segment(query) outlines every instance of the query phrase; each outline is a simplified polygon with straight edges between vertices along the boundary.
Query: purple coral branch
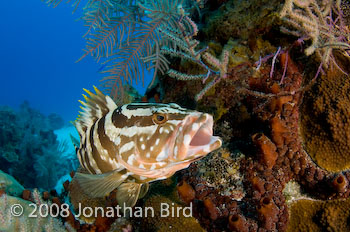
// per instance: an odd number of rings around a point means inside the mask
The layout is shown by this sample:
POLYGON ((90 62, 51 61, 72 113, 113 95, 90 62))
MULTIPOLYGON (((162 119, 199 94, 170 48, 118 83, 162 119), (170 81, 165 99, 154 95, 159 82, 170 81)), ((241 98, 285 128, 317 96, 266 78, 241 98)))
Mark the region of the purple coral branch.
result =
MULTIPOLYGON (((181 16, 178 20, 177 22, 180 30, 186 43, 189 48, 191 47, 190 44, 189 40, 187 35, 186 36, 185 28, 184 24, 182 22, 184 18, 187 19, 193 28, 194 32, 192 33, 197 33, 198 31, 198 29, 196 25, 189 17, 185 16, 181 16), (195 24, 195 28, 194 26, 195 24)), ((205 64, 203 62, 200 58, 199 59, 195 59, 193 60, 205 69, 208 70, 207 76, 206 76, 205 80, 209 77, 211 73, 216 74, 218 74, 219 73, 213 70, 205 64)), ((204 52, 208 49, 208 46, 199 50, 197 54, 200 54, 204 52)), ((193 51, 191 55, 195 58, 197 58, 196 57, 193 51)), ((188 36, 190 37, 194 36, 192 35, 188 36)))
POLYGON ((314 77, 311 82, 314 82, 317 78, 320 72, 324 73, 322 72, 324 72, 322 69, 323 62, 321 62, 317 71, 314 77))
POLYGON ((280 81, 280 84, 283 84, 284 79, 286 72, 288 63, 288 59, 289 55, 288 57, 288 51, 286 51, 286 61, 284 66, 284 70, 280 81))
POLYGON ((254 65, 257 66, 257 69, 260 68, 261 64, 267 62, 270 58, 274 56, 275 53, 271 53, 273 54, 270 54, 264 57, 263 58, 259 57, 259 61, 255 62, 254 65))
POLYGON ((256 70, 259 70, 262 63, 261 56, 259 56, 259 61, 255 62, 255 65, 257 65, 256 70))
POLYGON ((209 69, 208 71, 205 78, 203 78, 202 83, 204 84, 209 77, 211 73, 209 69))
POLYGON ((200 54, 206 51, 209 47, 207 46, 203 48, 198 51, 197 54, 200 54))
POLYGON ((278 47, 278 49, 274 56, 273 57, 272 62, 272 66, 270 72, 270 78, 272 78, 274 69, 275 62, 277 57, 279 54, 281 50, 281 47, 278 47))
POLYGON ((335 60, 334 56, 332 54, 331 57, 333 61, 333 62, 338 69, 344 74, 348 76, 348 73, 347 73, 339 66, 335 60))

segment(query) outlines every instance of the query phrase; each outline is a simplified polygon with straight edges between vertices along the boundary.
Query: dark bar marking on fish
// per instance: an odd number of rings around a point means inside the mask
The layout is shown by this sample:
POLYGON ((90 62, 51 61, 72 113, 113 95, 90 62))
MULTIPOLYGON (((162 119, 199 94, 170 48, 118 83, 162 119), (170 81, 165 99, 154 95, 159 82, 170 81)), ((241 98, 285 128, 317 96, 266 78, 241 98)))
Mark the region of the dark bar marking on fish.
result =
POLYGON ((113 141, 110 140, 109 136, 106 135, 105 130, 105 124, 106 116, 104 116, 99 120, 98 125, 98 129, 99 139, 102 146, 105 150, 107 150, 110 157, 111 158, 115 158, 117 154, 117 148, 113 141))
POLYGON ((112 114, 112 123, 116 128, 120 128, 121 130, 121 128, 125 127, 126 123, 128 119, 125 115, 122 114, 119 108, 120 108, 119 106, 117 111, 116 109, 112 114))
POLYGON ((85 163, 83 157, 83 152, 82 148, 78 150, 78 155, 80 156, 81 164, 85 170, 86 169, 87 169, 85 165, 85 163))
POLYGON ((113 123, 115 127, 120 128, 120 129, 125 127, 138 126, 143 127, 150 126, 154 125, 154 122, 152 120, 152 116, 131 116, 131 118, 129 120, 124 114, 120 113, 116 113, 116 111, 114 111, 112 115, 112 123, 113 123))
MULTIPOLYGON (((112 165, 108 162, 109 157, 105 160, 107 161, 102 160, 101 155, 98 150, 95 146, 95 142, 93 137, 94 135, 94 130, 96 123, 94 123, 91 128, 90 133, 90 140, 92 151, 92 156, 97 166, 101 171, 103 173, 113 170, 113 169, 112 165)), ((98 124, 97 125, 98 127, 98 124)))
POLYGON ((91 167, 90 162, 89 156, 88 155, 89 151, 88 153, 87 135, 85 138, 85 140, 83 146, 84 151, 85 151, 84 155, 85 165, 87 170, 94 174, 96 174, 95 170, 91 167))

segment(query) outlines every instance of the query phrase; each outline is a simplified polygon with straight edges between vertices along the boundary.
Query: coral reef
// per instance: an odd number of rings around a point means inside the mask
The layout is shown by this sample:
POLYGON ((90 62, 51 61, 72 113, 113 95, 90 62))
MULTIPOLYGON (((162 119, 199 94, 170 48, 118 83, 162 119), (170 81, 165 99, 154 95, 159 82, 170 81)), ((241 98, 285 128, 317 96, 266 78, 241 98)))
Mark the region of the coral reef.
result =
POLYGON ((272 169, 276 162, 278 155, 276 151, 277 150, 276 146, 268 137, 263 134, 254 134, 252 138, 252 139, 255 144, 259 149, 260 162, 265 165, 268 169, 272 169))
POLYGON ((188 204, 194 200, 195 198, 195 192, 193 188, 185 181, 181 181, 177 186, 177 190, 179 194, 180 199, 187 204, 188 204))
POLYGON ((187 196, 192 194, 194 189, 186 183, 177 183, 176 178, 178 177, 174 176, 171 178, 163 181, 155 182, 150 188, 150 194, 146 195, 144 199, 142 204, 142 208, 147 207, 152 207, 154 210, 154 217, 149 217, 135 218, 137 223, 134 224, 142 223, 139 225, 140 231, 183 231, 187 230, 196 231, 205 231, 201 226, 197 220, 192 215, 194 214, 192 205, 193 203, 191 200, 184 204, 181 197, 187 196), (170 211, 168 212, 172 215, 165 217, 161 215, 162 211, 161 210, 162 204, 168 206, 169 206, 170 211), (181 190, 181 186, 186 186, 187 192, 182 191, 182 194, 178 194, 178 190, 181 190), (177 212, 181 212, 178 215, 177 212), (188 207, 187 209, 184 207, 188 207))
MULTIPOLYGON (((288 0, 283 3, 279 1, 208 1, 199 1, 199 15, 187 15, 187 9, 179 5, 176 12, 180 16, 174 24, 164 24, 156 34, 174 39, 175 43, 166 44, 163 48, 156 46, 156 55, 147 58, 146 62, 156 61, 161 55, 172 54, 176 58, 164 57, 164 61, 171 60, 170 76, 159 74, 143 100, 151 99, 157 102, 175 102, 185 107, 207 112, 215 116, 214 132, 224 140, 223 147, 178 173, 170 179, 152 183, 148 194, 135 207, 153 207, 156 215, 150 218, 115 217, 71 218, 70 224, 79 231, 106 231, 115 229, 142 231, 249 231, 349 231, 349 198, 350 192, 349 149, 349 78, 348 29, 341 11, 346 10, 348 5, 339 1, 310 1, 288 0), (161 217, 161 203, 167 203, 175 208, 192 206, 192 217, 161 217), (203 73, 196 79, 189 75, 203 73)), ((74 208, 80 203, 84 206, 103 207, 116 205, 115 192, 104 198, 92 199, 82 193, 80 186, 74 179, 65 185, 66 193, 70 198, 74 208)), ((158 12, 149 3, 159 3, 158 8, 167 3, 155 1, 146 1, 137 7, 154 20, 168 9, 175 9, 173 5, 158 12)), ((132 79, 129 74, 139 67, 122 70, 125 79, 132 79)), ((159 43, 159 39, 146 43, 138 41, 137 45, 159 43)), ((93 49, 87 52, 99 57, 103 56, 93 49)), ((114 75, 121 71, 112 69, 112 80, 116 80, 114 75)), ((159 26, 153 25, 143 36, 159 26)), ((96 28, 105 34, 106 28, 96 28)), ((6 118, 14 117, 12 113, 7 113, 6 118)), ((111 67, 119 67, 119 62, 111 67)), ((99 20, 107 19, 103 15, 99 20)), ((165 20, 162 14, 159 20, 165 20)), ((28 198, 29 192, 23 192, 28 198)), ((139 79, 139 72, 134 78, 139 79)), ((131 53, 138 49, 133 47, 131 53)))
POLYGON ((48 127, 53 130, 57 130, 63 127, 64 125, 64 121, 61 116, 57 115, 59 114, 52 113, 48 115, 47 118, 48 127))
POLYGON ((242 215, 230 215, 229 218, 229 228, 231 231, 238 232, 248 232, 248 227, 247 223, 245 219, 242 215))
POLYGON ((178 203, 174 203, 173 201, 166 197, 159 195, 153 195, 145 200, 144 207, 149 207, 153 208, 155 213, 154 217, 144 217, 142 221, 142 227, 141 231, 156 231, 160 232, 171 231, 182 231, 186 230, 191 231, 205 231, 200 225, 196 219, 192 217, 185 216, 190 213, 190 211, 186 212, 182 212, 183 207, 185 206, 178 203), (171 215, 167 216, 161 215, 161 204, 167 205, 171 208, 174 208, 174 212, 181 212, 178 215, 175 213, 174 217, 171 215), (182 211, 178 211, 179 208, 182 211))
MULTIPOLYGON (((152 185, 149 192, 144 199, 140 200, 135 207, 143 210, 144 215, 140 217, 128 211, 123 216, 123 210, 118 211, 119 215, 115 211, 115 216, 103 217, 100 215, 87 218, 83 216, 70 222, 77 231, 170 231, 182 231, 190 229, 194 231, 205 231, 191 214, 192 212, 191 207, 188 206, 192 201, 194 191, 190 185, 183 183, 176 184, 176 176, 170 179, 156 182, 152 185), (161 210, 169 205, 169 215, 166 216, 167 211, 161 210), (151 211, 146 211, 147 208, 151 208, 151 211), (183 199, 188 201, 184 204, 183 199), (180 189, 180 194, 177 193, 180 189)), ((118 206, 115 191, 105 198, 98 198, 92 199, 84 194, 74 176, 67 189, 67 193, 70 197, 74 209, 88 207, 100 207, 105 209, 118 206)))
POLYGON ((220 7, 215 11, 207 15, 207 20, 206 25, 203 29, 203 37, 209 40, 214 39, 224 45, 230 38, 241 38, 245 40, 253 39, 270 31, 273 26, 276 25, 276 19, 278 16, 275 11, 278 11, 280 1, 261 1, 256 0, 252 1, 229 1, 220 7))
POLYGON ((17 182, 12 178, 14 177, 1 172, 0 209, 0 231, 8 232, 17 231, 31 231, 39 232, 44 231, 51 232, 55 231, 60 232, 68 231, 71 232, 76 231, 68 224, 63 225, 63 224, 60 220, 50 215, 57 213, 52 210, 57 209, 47 197, 44 201, 39 191, 35 189, 33 192, 26 190, 17 182), (22 190, 22 195, 25 199, 11 195, 17 195, 22 190), (40 207, 45 204, 48 207, 40 207), (1 190, 5 191, 1 194, 1 190))
POLYGON ((301 131, 303 138, 305 149, 315 162, 321 167, 329 171, 335 172, 345 170, 350 168, 350 156, 349 158, 350 145, 349 141, 350 135, 350 100, 349 96, 350 88, 350 82, 348 76, 337 70, 329 70, 326 75, 322 75, 312 89, 305 94, 303 103, 301 109, 302 114, 301 121, 301 131))
POLYGON ((53 188, 60 177, 68 173, 74 168, 72 162, 66 162, 66 158, 73 157, 76 162, 75 154, 70 153, 66 156, 62 154, 67 153, 67 144, 58 142, 53 130, 62 126, 62 120, 58 115, 52 114, 47 117, 42 114, 37 110, 30 107, 28 102, 24 102, 20 107, 19 111, 17 112, 8 107, 4 106, 0 106, 0 169, 8 173, 13 176, 22 184, 27 188, 32 187, 47 189, 53 188), (22 175, 24 171, 27 175, 22 175))
POLYGON ((345 199, 329 200, 325 201, 310 199, 300 199, 292 202, 290 208, 291 220, 287 231, 322 231, 326 228, 327 231, 350 231, 349 218, 350 220, 350 213, 349 209, 350 205, 350 199, 345 199))
POLYGON ((293 27, 293 30, 282 26, 282 30, 286 33, 294 35, 305 40, 312 40, 311 45, 305 49, 305 54, 308 56, 315 53, 320 60, 322 65, 327 68, 328 68, 330 64, 338 68, 337 63, 334 58, 333 54, 333 50, 338 50, 338 52, 342 52, 344 56, 349 57, 347 49, 349 46, 349 41, 347 36, 343 36, 349 33, 349 29, 344 22, 343 15, 341 8, 340 0, 325 0, 321 1, 311 0, 306 1, 294 0, 286 0, 286 1, 280 13, 280 16, 285 22, 293 27))
MULTIPOLYGON (((33 206, 30 206, 31 202, 24 200, 4 194, 0 198, 0 230, 3 231, 36 231, 40 232, 44 230, 47 231, 56 231, 61 232, 67 231, 63 225, 56 219, 51 217, 41 217, 39 214, 38 217, 29 217, 33 210, 33 206), (13 216, 10 210, 11 206, 16 204, 21 205, 24 209, 23 214, 19 217, 13 216)), ((38 201, 36 204, 40 204, 38 201)))
MULTIPOLYGON (((201 223, 208 231, 237 230, 238 227, 248 231, 286 231, 288 222, 293 215, 289 215, 285 197, 283 193, 284 188, 291 179, 300 183, 302 189, 318 199, 348 197, 350 193, 348 185, 349 177, 348 172, 335 175, 317 166, 305 150, 303 145, 304 141, 299 133, 301 125, 300 120, 300 114, 304 115, 303 106, 299 109, 303 94, 303 76, 299 70, 302 65, 294 62, 289 53, 282 53, 278 59, 278 65, 271 76, 272 65, 263 64, 258 71, 239 72, 245 75, 247 84, 242 91, 248 98, 241 102, 245 107, 234 102, 227 103, 227 112, 217 122, 217 133, 222 136, 229 149, 238 149, 244 152, 245 156, 241 159, 230 161, 239 166, 239 172, 244 173, 242 193, 244 198, 237 199, 235 194, 222 195, 219 186, 220 181, 216 178, 214 187, 204 180, 203 172, 210 174, 211 162, 206 163, 204 160, 192 165, 188 170, 183 173, 182 179, 196 191, 196 197, 193 202, 197 211, 196 217, 200 219, 201 223), (247 113, 242 115, 243 119, 233 114, 243 111, 237 109, 247 109, 247 113), (212 204, 216 206, 217 211, 209 214, 212 204), (234 225, 232 218, 238 223, 234 225), (284 74, 283 84, 280 83, 284 74), (237 117, 238 124, 234 121, 237 117), (234 127, 236 132, 232 132, 234 127), (288 65, 284 64, 288 61, 288 65)), ((213 88, 217 98, 230 99, 231 93, 222 91, 232 84, 236 74, 235 67, 232 67, 228 77, 213 88)), ((208 108, 214 104, 210 93, 200 102, 198 108, 203 104, 208 108)), ((225 170, 219 169, 214 176, 220 176, 225 170)), ((216 160, 213 165, 217 164, 221 167, 227 168, 216 160)), ((300 55, 299 51, 294 51, 293 56, 300 55)), ((316 83, 321 82, 324 78, 320 79, 316 83)), ((249 70, 250 65, 244 69, 249 70)))
POLYGON ((340 193, 345 192, 346 192, 348 185, 348 181, 346 177, 341 173, 337 175, 334 179, 332 183, 332 185, 336 191, 340 193))
POLYGON ((216 189, 220 195, 225 196, 229 196, 234 199, 239 200, 243 198, 245 194, 243 188, 243 176, 239 169, 239 163, 244 157, 243 153, 237 152, 231 152, 226 149, 220 149, 217 151, 213 152, 211 156, 205 158, 198 163, 196 177, 201 180, 204 185, 211 187, 216 189))
POLYGON ((24 189, 24 187, 16 180, 11 176, 7 174, 0 170, 0 190, 2 190, 8 194, 12 196, 20 196, 22 193, 24 189))

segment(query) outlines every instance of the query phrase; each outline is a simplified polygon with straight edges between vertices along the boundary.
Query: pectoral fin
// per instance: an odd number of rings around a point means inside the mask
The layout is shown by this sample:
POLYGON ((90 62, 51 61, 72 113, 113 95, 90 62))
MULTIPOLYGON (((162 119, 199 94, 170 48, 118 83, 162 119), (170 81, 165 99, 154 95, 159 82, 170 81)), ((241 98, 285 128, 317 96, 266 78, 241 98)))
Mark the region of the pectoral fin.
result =
POLYGON ((117 201, 120 207, 133 207, 136 203, 139 197, 141 189, 142 184, 134 183, 130 183, 132 182, 128 183, 123 183, 118 187, 117 192, 117 201))
POLYGON ((147 193, 149 189, 149 183, 146 183, 142 184, 139 196, 139 199, 143 198, 147 193))
POLYGON ((75 177, 79 184, 86 194, 90 196, 95 198, 98 197, 103 197, 110 193, 112 191, 120 186, 123 181, 128 177, 126 176, 123 177, 118 171, 114 171, 108 173, 95 175, 97 174, 90 174, 76 173, 75 177))

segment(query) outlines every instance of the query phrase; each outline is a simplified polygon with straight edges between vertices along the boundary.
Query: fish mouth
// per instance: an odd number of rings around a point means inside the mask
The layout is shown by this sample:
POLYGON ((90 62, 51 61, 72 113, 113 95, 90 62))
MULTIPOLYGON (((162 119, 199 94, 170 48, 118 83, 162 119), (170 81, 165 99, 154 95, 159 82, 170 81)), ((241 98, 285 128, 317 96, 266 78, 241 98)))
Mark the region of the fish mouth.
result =
POLYGON ((174 153, 174 159, 179 160, 194 162, 200 159, 210 152, 215 150, 221 147, 222 143, 221 139, 217 136, 213 136, 213 117, 206 113, 196 113, 186 117, 183 123, 179 126, 175 144, 174 153))

